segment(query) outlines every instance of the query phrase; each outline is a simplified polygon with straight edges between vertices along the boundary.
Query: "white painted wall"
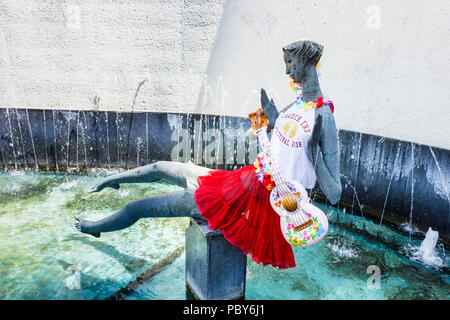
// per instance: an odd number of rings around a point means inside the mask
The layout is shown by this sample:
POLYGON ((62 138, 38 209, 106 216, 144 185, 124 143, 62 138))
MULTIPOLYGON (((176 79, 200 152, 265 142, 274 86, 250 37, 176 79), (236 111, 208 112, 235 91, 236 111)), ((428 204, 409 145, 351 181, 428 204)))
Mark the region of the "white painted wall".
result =
POLYGON ((135 110, 145 110, 169 112, 191 109, 196 103, 223 9, 222 0, 101 0, 62 1, 40 0, 0 0, 0 106, 5 107, 80 109, 97 108, 96 97, 100 98, 98 106, 102 110, 130 110, 139 84, 146 79, 136 99, 135 110))
POLYGON ((450 149, 450 136, 447 126, 450 121, 450 91, 447 87, 450 79, 450 22, 450 6, 447 0, 436 0, 431 3, 417 0, 367 0, 349 1, 329 0, 315 1, 285 0, 276 2, 268 0, 191 0, 55 1, 0 0, 0 106, 38 108, 130 110, 139 83, 147 78, 136 98, 135 110, 174 112, 197 112, 243 116, 259 106, 259 89, 264 86, 280 109, 295 98, 289 87, 289 80, 284 74, 281 47, 300 38, 315 40, 325 46, 322 62, 322 90, 335 102, 337 127, 450 149), (94 102, 95 96, 100 98, 98 106, 94 102))

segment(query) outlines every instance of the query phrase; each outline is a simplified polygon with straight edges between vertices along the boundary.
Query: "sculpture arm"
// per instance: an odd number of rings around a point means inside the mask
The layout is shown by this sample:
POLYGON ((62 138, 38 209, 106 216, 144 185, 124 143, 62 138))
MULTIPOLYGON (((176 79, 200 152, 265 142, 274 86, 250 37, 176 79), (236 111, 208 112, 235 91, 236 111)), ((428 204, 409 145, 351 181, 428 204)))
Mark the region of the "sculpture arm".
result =
POLYGON ((275 126, 276 118, 277 120, 279 114, 277 109, 274 103, 273 99, 269 99, 264 89, 261 89, 261 106, 268 119, 269 124, 268 127, 268 132, 272 131, 270 130, 275 126))
POLYGON ((337 132, 334 118, 330 112, 322 114, 323 120, 320 129, 320 135, 318 141, 318 143, 312 146, 311 155, 320 188, 325 195, 333 205, 337 203, 340 200, 342 189, 340 178, 340 167, 337 132))
MULTIPOLYGON (((261 107, 266 115, 268 119, 268 124, 267 133, 269 134, 272 129, 274 128, 277 117, 278 119, 279 113, 274 103, 273 99, 269 99, 265 90, 262 87, 261 92, 261 107)), ((257 140, 257 136, 254 132, 254 131, 251 126, 246 132, 245 135, 245 139, 250 140, 257 140)))

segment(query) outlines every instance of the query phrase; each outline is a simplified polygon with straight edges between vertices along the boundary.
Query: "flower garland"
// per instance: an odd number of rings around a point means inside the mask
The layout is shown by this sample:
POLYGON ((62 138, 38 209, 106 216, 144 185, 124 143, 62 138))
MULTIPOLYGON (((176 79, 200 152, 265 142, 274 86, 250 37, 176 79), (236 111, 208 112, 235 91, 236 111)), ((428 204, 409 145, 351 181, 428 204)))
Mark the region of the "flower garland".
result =
POLYGON ((300 83, 296 83, 292 80, 290 83, 291 88, 297 93, 296 102, 298 106, 303 107, 303 111, 307 111, 311 108, 313 109, 318 108, 324 105, 325 105, 329 106, 332 112, 333 114, 334 112, 334 106, 332 102, 332 101, 327 98, 320 97, 316 100, 314 102, 310 101, 309 102, 305 102, 302 95, 302 87, 300 83))
MULTIPOLYGON (((334 112, 334 106, 332 102, 332 101, 327 98, 319 97, 316 101, 312 102, 313 101, 306 102, 303 100, 301 83, 295 83, 293 79, 290 83, 291 88, 295 91, 297 95, 296 100, 297 105, 301 107, 303 107, 304 111, 308 111, 310 108, 313 109, 318 108, 324 105, 325 105, 329 106, 333 114, 334 112)), ((319 61, 316 67, 317 72, 319 77, 320 77, 320 71, 319 69, 321 65, 320 61, 319 61)))
POLYGON ((257 176, 259 182, 261 182, 270 192, 275 186, 274 180, 271 173, 271 172, 269 168, 264 160, 264 157, 261 152, 253 164, 256 169, 255 172, 257 176))

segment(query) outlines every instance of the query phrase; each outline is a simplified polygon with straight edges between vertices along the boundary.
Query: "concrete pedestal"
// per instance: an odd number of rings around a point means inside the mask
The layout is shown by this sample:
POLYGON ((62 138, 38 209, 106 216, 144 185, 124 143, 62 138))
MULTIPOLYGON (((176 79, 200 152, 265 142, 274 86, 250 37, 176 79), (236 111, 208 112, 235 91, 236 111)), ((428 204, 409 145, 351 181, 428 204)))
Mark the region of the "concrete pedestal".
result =
POLYGON ((221 300, 244 299, 245 295, 246 255, 238 248, 230 244, 223 236, 220 230, 211 230, 208 226, 207 221, 201 218, 191 218, 191 224, 186 231, 186 285, 196 299, 203 300, 221 300))

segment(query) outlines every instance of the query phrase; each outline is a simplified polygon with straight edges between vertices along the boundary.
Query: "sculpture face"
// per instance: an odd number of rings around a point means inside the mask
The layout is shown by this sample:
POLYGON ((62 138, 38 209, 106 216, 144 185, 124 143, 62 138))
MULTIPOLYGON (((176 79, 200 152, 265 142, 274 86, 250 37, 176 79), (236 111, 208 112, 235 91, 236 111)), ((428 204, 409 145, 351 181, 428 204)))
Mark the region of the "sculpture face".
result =
POLYGON ((287 74, 293 79, 295 83, 302 83, 305 77, 306 72, 305 72, 307 61, 308 61, 306 57, 299 56, 291 53, 288 51, 284 51, 283 58, 286 65, 286 74, 287 74))

